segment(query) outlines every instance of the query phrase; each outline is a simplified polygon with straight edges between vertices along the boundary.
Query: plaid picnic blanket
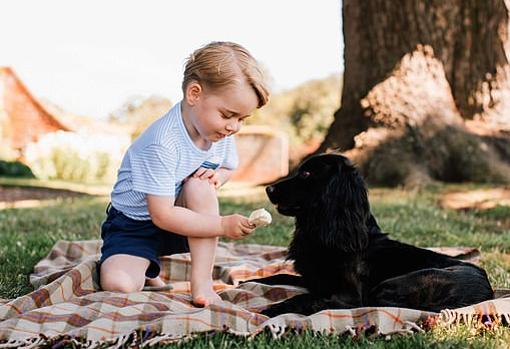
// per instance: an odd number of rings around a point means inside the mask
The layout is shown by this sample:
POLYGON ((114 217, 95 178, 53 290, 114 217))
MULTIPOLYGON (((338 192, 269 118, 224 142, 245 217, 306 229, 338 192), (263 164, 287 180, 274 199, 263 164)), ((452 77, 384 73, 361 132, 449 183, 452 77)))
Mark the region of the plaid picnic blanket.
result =
MULTIPOLYGON (((286 314, 271 319, 257 313, 267 306, 304 292, 304 289, 288 286, 269 286, 250 281, 239 285, 240 281, 282 273, 294 273, 291 262, 284 260, 285 248, 272 246, 224 243, 219 244, 214 268, 215 288, 224 302, 204 308, 196 308, 191 303, 189 279, 190 275, 190 254, 180 254, 162 258, 162 279, 175 287, 169 291, 145 291, 129 294, 100 291, 97 281, 96 261, 99 257, 101 241, 58 241, 47 256, 36 265, 30 279, 36 290, 29 294, 0 304, 0 348, 71 343, 93 347, 109 345, 119 347, 127 343, 145 345, 177 340, 200 332, 221 331, 248 336, 267 330, 276 337, 290 330, 311 330, 330 333, 357 332, 368 329, 383 334, 418 331, 432 318, 449 324, 461 321, 476 321, 509 322, 510 298, 502 298, 459 309, 445 311, 439 314, 409 309, 382 307, 371 307, 342 310, 327 310, 308 316, 286 314)), ((439 251, 453 255, 473 255, 473 249, 443 249, 439 251)))

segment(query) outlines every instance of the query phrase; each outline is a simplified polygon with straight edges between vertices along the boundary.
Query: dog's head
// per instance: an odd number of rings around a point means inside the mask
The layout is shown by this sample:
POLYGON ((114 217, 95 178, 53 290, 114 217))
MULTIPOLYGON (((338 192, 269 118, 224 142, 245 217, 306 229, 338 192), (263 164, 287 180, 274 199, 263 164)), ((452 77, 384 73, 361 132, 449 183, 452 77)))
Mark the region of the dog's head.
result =
POLYGON ((367 192, 363 179, 347 157, 337 154, 322 154, 310 158, 303 162, 293 174, 267 187, 266 192, 271 202, 276 205, 278 212, 284 215, 296 217, 297 228, 305 233, 315 232, 317 238, 330 247, 340 248, 345 251, 354 251, 364 248, 368 240, 367 228, 366 224, 370 214, 367 192))

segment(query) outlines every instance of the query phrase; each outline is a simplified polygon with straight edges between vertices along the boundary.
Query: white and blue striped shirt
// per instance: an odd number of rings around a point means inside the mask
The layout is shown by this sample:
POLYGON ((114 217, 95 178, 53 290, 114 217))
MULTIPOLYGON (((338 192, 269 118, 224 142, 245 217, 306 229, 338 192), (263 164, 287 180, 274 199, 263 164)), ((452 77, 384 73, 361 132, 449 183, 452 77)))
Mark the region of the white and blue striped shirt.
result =
POLYGON ((190 175, 200 167, 214 168, 221 167, 233 170, 238 166, 238 159, 234 136, 229 136, 212 144, 208 150, 200 149, 194 144, 185 127, 181 112, 181 103, 177 103, 169 112, 149 126, 130 146, 123 158, 111 196, 111 201, 113 206, 127 216, 136 220, 151 220, 147 206, 146 194, 162 196, 177 197, 182 187, 183 180, 190 175))

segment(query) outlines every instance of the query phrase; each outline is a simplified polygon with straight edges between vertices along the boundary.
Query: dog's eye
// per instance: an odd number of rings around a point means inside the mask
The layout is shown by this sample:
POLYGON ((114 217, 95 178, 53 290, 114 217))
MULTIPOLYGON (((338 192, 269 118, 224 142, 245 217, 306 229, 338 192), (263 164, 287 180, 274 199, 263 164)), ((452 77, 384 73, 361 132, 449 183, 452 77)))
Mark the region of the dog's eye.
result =
POLYGON ((311 173, 307 171, 304 171, 300 173, 299 176, 301 179, 305 179, 309 177, 310 177, 311 173))

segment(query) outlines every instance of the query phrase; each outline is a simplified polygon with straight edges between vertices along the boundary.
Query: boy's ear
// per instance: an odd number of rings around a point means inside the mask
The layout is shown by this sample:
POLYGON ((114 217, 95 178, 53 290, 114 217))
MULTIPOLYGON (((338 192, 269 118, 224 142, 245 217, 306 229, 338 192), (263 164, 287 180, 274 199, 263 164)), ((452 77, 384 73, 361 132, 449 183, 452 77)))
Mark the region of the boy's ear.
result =
POLYGON ((198 82, 194 81, 192 81, 187 85, 186 90, 186 96, 185 96, 187 100, 190 105, 194 105, 200 98, 202 94, 203 90, 201 86, 198 82))

